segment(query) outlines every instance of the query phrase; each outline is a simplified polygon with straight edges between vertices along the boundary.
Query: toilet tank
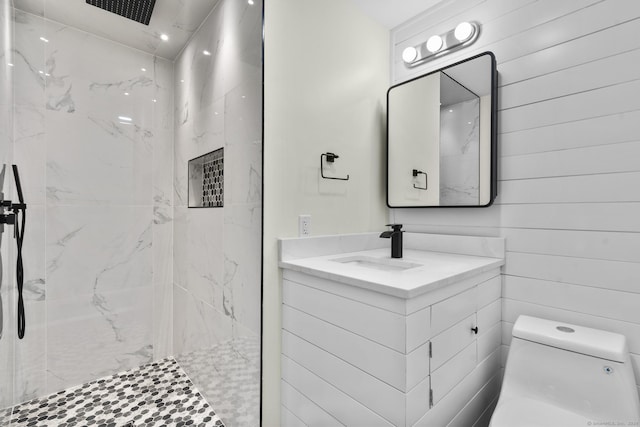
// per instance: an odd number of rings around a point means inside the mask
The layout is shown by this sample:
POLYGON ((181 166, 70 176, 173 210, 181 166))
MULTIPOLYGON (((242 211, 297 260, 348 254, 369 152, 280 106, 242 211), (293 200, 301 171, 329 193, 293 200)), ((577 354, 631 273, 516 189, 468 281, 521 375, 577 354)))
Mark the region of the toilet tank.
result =
POLYGON ((506 367, 501 396, 536 399, 581 415, 590 420, 602 422, 621 422, 625 425, 640 420, 640 401, 625 337, 619 334, 527 316, 520 316, 514 325, 513 336, 506 367))

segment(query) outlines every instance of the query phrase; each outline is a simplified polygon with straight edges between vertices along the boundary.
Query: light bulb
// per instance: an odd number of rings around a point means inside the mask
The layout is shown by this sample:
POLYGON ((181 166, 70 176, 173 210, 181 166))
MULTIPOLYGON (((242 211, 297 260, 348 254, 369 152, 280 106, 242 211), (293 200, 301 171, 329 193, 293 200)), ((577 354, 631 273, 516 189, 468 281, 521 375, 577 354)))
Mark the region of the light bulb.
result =
POLYGON ((161 40, 166 41, 170 40, 169 39, 169 36, 165 34, 161 34, 160 36, 161 40))
POLYGON ((473 26, 468 22, 463 22, 458 24, 454 31, 454 35, 457 40, 462 42, 467 40, 472 37, 475 30, 473 26))
POLYGON ((414 61, 417 58, 418 54, 418 50, 413 47, 408 47, 403 50, 402 57, 404 62, 406 63, 410 63, 414 61))
POLYGON ((426 43, 427 50, 432 53, 434 53, 441 49, 443 42, 442 38, 438 35, 434 35, 429 38, 426 43))

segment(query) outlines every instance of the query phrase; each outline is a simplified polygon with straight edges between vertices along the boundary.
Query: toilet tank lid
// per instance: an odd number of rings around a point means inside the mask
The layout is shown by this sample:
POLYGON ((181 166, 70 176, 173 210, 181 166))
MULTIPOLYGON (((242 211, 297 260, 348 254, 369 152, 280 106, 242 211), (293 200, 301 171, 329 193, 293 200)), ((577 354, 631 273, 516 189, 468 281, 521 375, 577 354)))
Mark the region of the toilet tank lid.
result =
POLYGON ((561 322, 520 315, 514 325, 512 334, 514 337, 566 350, 613 361, 624 363, 628 352, 625 335, 570 324, 561 322))

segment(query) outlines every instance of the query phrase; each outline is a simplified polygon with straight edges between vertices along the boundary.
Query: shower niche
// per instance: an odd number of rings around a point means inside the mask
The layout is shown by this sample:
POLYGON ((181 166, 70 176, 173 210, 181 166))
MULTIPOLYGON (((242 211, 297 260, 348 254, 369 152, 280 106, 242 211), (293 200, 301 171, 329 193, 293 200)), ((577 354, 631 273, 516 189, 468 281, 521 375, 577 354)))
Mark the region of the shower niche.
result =
POLYGON ((208 208, 223 207, 224 197, 224 147, 208 153, 188 161, 188 208, 208 208))

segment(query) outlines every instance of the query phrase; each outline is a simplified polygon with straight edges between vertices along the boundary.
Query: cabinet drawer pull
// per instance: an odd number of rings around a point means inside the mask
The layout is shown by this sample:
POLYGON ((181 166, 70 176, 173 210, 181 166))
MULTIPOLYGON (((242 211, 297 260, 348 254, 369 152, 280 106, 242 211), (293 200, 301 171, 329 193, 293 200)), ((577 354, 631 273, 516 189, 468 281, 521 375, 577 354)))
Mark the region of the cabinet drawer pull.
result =
POLYGON ((478 334, 478 328, 477 326, 470 329, 472 330, 475 334, 478 334))

